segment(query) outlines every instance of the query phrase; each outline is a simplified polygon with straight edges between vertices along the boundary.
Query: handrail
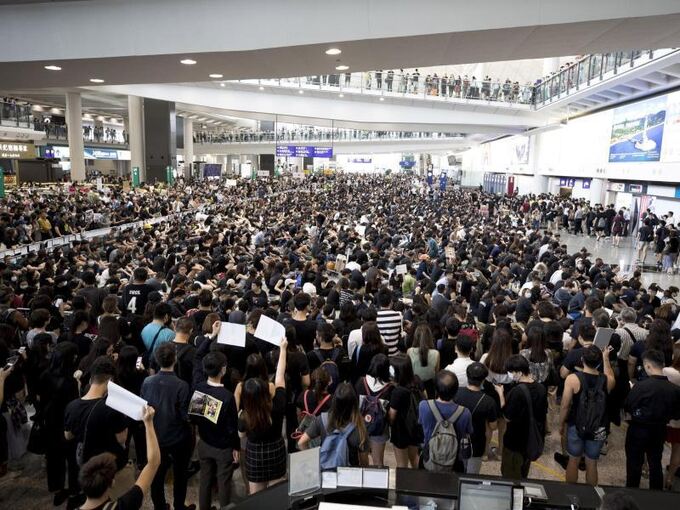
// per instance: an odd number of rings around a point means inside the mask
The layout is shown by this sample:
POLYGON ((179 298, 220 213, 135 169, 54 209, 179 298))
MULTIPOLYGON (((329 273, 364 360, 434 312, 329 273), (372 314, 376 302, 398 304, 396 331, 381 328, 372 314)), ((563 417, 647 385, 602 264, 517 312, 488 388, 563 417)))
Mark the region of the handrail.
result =
POLYGON ((388 131, 365 131, 348 129, 342 130, 337 129, 324 131, 316 129, 312 132, 300 128, 294 134, 289 131, 283 133, 271 131, 251 131, 242 133, 228 132, 194 132, 194 144, 262 144, 283 142, 290 143, 315 142, 353 142, 396 141, 421 140, 449 140, 465 138, 463 133, 400 132, 388 131))
POLYGON ((534 108, 537 109, 556 99, 561 99, 573 93, 588 87, 595 82, 599 83, 606 79, 661 57, 666 56, 679 50, 675 48, 652 50, 636 50, 586 55, 573 64, 544 80, 537 80, 535 87, 535 97, 534 108))
POLYGON ((24 128, 31 128, 33 125, 31 105, 23 105, 0 100, 0 126, 6 126, 24 128))

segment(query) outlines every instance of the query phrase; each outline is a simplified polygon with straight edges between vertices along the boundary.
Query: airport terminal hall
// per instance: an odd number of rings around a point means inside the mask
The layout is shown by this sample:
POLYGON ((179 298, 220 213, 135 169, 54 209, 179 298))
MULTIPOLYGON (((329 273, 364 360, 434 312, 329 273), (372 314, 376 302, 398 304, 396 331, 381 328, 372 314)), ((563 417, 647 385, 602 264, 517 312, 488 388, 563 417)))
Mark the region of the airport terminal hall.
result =
POLYGON ((488 0, 482 3, 459 0, 0 0, 0 510, 670 510, 680 508, 680 0, 488 0))

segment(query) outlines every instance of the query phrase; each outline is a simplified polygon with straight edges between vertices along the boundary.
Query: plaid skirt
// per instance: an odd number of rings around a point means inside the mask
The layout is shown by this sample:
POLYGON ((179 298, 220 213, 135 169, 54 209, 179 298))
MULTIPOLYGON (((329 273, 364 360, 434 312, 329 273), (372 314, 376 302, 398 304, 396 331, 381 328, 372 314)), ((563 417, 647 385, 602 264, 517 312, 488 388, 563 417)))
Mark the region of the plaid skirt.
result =
POLYGON ((246 445, 246 468, 248 480, 252 482, 266 482, 276 480, 284 477, 287 469, 287 456, 285 444, 283 438, 279 438, 271 442, 256 443, 248 441, 246 445))

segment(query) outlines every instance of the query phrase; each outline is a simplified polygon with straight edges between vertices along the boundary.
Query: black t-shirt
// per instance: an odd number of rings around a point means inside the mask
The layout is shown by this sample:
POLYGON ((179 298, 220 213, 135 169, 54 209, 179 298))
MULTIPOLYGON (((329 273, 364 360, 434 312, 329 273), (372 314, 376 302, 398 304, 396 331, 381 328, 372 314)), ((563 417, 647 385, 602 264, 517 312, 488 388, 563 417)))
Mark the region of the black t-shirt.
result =
POLYGON ((238 436, 238 418, 235 400, 232 393, 222 386, 213 386, 205 382, 198 384, 195 388, 196 391, 209 395, 222 402, 216 424, 202 416, 191 415, 191 420, 197 425, 200 438, 206 443, 214 448, 223 449, 231 448, 236 450, 240 449, 240 442, 238 436))
POLYGON ((529 389, 533 410, 533 414, 541 433, 545 435, 545 425, 548 406, 547 401, 547 391, 544 385, 535 383, 521 383, 513 388, 507 395, 506 404, 502 411, 508 422, 504 438, 504 446, 514 452, 523 453, 527 451, 529 424, 529 403, 525 393, 520 386, 524 385, 529 389))
POLYGON ((294 319, 290 319, 289 324, 295 328, 296 332, 296 338, 298 345, 301 345, 306 352, 313 350, 316 336, 316 331, 317 325, 316 321, 310 320, 309 319, 302 321, 294 319))
POLYGON ((440 367, 445 367, 450 365, 458 357, 455 351, 456 339, 451 339, 447 337, 442 339, 438 343, 438 350, 440 354, 440 367))
POLYGON ((246 433, 249 441, 257 443, 267 442, 271 442, 281 437, 283 420, 285 415, 286 405, 286 390, 280 387, 276 389, 272 402, 271 423, 267 430, 259 431, 252 431, 247 429, 245 421, 242 416, 239 420, 239 431, 246 433))
POLYGON ((117 440, 115 435, 127 429, 128 419, 122 414, 105 405, 105 398, 88 400, 78 399, 68 404, 65 411, 64 430, 71 432, 79 443, 83 443, 83 458, 85 462, 95 455, 108 452, 116 456, 117 466, 119 470, 123 468, 127 462, 127 453, 117 440))
POLYGON ((486 445, 486 424, 497 420, 499 412, 496 402, 482 391, 473 391, 468 388, 459 388, 454 399, 456 403, 468 409, 472 413, 473 432, 471 439, 473 453, 473 457, 479 457, 483 455, 486 445))
POLYGON ((309 371, 312 372, 321 365, 323 361, 329 360, 334 362, 338 365, 342 352, 340 348, 323 349, 319 348, 314 350, 307 353, 308 365, 309 371), (320 360, 319 353, 321 357, 320 360))
MULTIPOLYGON (((142 490, 138 485, 134 485, 132 488, 116 500, 116 510, 139 510, 142 506, 144 499, 144 495, 142 490)), ((109 500, 90 510, 101 510, 111 501, 109 500)))
POLYGON ((643 242, 651 242, 653 239, 653 235, 654 237, 653 231, 651 227, 646 225, 643 225, 643 226, 639 228, 639 232, 640 240, 643 242))
POLYGON ((125 287, 122 294, 123 307, 126 314, 139 315, 143 314, 148 300, 148 296, 153 290, 152 286, 145 284, 130 284, 125 287))
POLYGON ((302 376, 309 375, 310 371, 307 357, 304 353, 297 351, 293 352, 288 352, 286 371, 287 379, 287 389, 289 395, 298 396, 302 391, 302 376))
POLYGON ((576 367, 583 368, 582 356, 584 351, 584 347, 579 344, 579 345, 571 349, 567 354, 562 364, 566 368, 571 372, 575 372, 576 367))

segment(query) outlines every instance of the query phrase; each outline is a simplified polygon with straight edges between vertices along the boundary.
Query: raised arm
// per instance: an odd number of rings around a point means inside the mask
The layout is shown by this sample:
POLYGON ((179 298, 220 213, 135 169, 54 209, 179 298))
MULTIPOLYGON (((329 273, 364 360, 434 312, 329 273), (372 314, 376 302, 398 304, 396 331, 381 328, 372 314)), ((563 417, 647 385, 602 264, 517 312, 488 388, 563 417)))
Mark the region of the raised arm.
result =
POLYGON ((285 335, 282 339, 280 346, 279 355, 275 378, 275 388, 286 388, 285 380, 285 376, 287 359, 287 349, 288 343, 285 335))

